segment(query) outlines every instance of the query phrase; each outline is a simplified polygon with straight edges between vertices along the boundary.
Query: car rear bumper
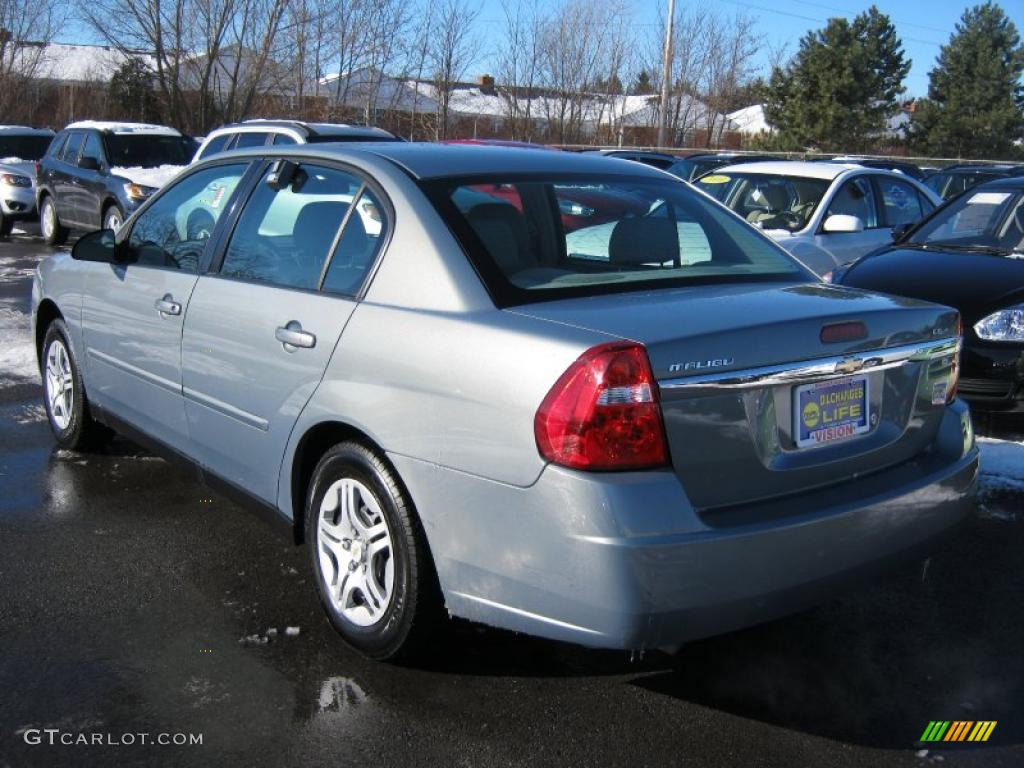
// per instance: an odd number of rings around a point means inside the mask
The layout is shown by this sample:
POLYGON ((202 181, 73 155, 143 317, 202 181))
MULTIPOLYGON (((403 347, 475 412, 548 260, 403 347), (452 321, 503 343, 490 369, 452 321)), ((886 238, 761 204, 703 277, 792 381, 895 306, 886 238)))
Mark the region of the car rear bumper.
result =
POLYGON ((936 447, 929 457, 819 494, 826 506, 807 498, 792 499, 788 513, 778 517, 779 504, 771 505, 771 515, 759 520, 756 512, 713 525, 690 506, 679 482, 671 472, 586 474, 549 466, 531 488, 514 488, 398 456, 391 457, 409 489, 423 520, 449 611, 454 615, 511 630, 595 647, 635 649, 665 646, 746 626, 798 610, 830 596, 846 583, 926 549, 971 513, 979 460, 966 407, 959 402, 948 410, 936 447))

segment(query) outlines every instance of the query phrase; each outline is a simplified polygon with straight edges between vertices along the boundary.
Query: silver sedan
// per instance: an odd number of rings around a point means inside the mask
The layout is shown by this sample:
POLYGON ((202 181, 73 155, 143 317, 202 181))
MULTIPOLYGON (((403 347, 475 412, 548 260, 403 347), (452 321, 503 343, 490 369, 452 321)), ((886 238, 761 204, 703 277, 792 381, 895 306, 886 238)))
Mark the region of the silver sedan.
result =
POLYGON ((960 317, 950 308, 823 284, 779 247, 717 202, 657 170, 621 160, 506 148, 380 144, 233 151, 191 167, 138 210, 117 233, 97 231, 41 264, 33 288, 33 316, 50 423, 58 444, 76 450, 99 444, 115 430, 197 467, 204 478, 278 521, 309 547, 311 568, 328 618, 348 643, 373 658, 388 658, 420 648, 446 613, 508 629, 603 648, 663 647, 775 617, 830 594, 842 580, 926 547, 971 510, 978 457, 967 409, 956 397, 960 317))

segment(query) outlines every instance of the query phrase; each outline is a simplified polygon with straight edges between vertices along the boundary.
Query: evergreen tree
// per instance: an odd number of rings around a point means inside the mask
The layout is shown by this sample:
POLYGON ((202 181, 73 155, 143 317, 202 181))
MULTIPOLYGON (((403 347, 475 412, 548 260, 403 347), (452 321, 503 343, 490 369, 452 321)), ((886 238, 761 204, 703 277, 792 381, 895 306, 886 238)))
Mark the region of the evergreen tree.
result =
POLYGON ((1014 140, 1024 137, 1024 90, 1021 81, 1024 70, 1024 50, 1017 28, 998 5, 988 2, 965 11, 947 45, 942 47, 935 68, 930 72, 929 98, 919 102, 910 127, 910 139, 915 150, 929 155, 980 158, 1005 158, 1015 153, 1014 140))
POLYGON ((884 130, 887 119, 898 110, 903 80, 910 68, 910 61, 904 58, 902 45, 889 18, 873 6, 851 21, 841 18, 830 19, 826 28, 810 32, 802 38, 798 52, 787 66, 773 71, 766 93, 765 115, 777 131, 777 143, 783 149, 802 149, 810 147, 846 151, 862 151, 870 146, 884 130))
POLYGON ((631 89, 631 93, 639 95, 648 95, 656 93, 649 73, 645 70, 640 70, 631 89))
POLYGON ((138 57, 130 57, 112 74, 109 86, 109 94, 114 106, 114 113, 125 119, 146 122, 160 122, 158 104, 152 85, 152 74, 144 61, 138 57))

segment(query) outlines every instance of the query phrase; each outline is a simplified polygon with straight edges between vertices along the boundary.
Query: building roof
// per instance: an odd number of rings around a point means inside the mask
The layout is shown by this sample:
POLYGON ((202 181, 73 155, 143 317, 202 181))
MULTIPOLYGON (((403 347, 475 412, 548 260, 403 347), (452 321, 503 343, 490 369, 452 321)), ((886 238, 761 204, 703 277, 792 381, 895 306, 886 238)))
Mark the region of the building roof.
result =
POLYGON ((765 116, 763 104, 754 104, 727 114, 727 118, 733 123, 735 130, 742 134, 751 135, 770 132, 771 128, 765 116))
POLYGON ((140 58, 148 67, 153 67, 155 63, 154 56, 141 52, 131 51, 125 52, 109 46, 51 43, 49 44, 27 44, 20 50, 21 58, 31 67, 33 76, 37 78, 65 82, 83 82, 108 81, 113 73, 130 58, 140 58), (38 60, 32 68, 31 61, 38 52, 38 60))

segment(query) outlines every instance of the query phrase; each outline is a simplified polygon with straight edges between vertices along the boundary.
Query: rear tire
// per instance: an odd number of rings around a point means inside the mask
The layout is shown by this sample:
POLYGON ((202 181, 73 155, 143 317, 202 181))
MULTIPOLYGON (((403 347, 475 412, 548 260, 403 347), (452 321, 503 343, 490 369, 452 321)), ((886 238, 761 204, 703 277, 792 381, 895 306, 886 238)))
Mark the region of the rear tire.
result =
POLYGON ((321 602, 333 627, 349 645, 367 657, 378 660, 410 658, 436 630, 441 616, 440 592, 423 529, 397 476, 381 457, 358 442, 344 442, 332 448, 323 456, 312 475, 305 511, 312 566, 321 602))
POLYGON ((48 195, 40 202, 40 227, 41 233, 46 243, 51 246, 59 246, 66 242, 69 230, 61 225, 53 199, 48 195))
POLYGON ((42 372, 44 391, 44 404, 51 429, 58 444, 64 449, 79 450, 100 445, 112 436, 111 430, 93 420, 86 396, 80 369, 70 343, 68 330, 63 320, 57 318, 48 327, 43 341, 42 372))

